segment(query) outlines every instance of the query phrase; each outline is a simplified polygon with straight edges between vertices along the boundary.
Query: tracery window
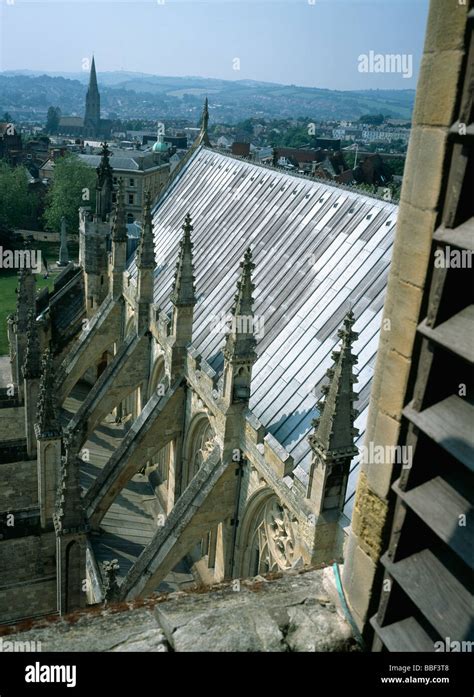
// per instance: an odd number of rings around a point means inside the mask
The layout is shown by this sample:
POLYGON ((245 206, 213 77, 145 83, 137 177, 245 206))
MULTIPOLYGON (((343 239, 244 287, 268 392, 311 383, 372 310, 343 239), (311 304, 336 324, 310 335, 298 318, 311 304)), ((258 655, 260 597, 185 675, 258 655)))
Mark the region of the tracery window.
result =
POLYGON ((269 495, 257 511, 249 531, 248 544, 248 561, 246 573, 251 576, 291 568, 297 559, 296 539, 297 521, 287 508, 281 504, 276 495, 269 495))

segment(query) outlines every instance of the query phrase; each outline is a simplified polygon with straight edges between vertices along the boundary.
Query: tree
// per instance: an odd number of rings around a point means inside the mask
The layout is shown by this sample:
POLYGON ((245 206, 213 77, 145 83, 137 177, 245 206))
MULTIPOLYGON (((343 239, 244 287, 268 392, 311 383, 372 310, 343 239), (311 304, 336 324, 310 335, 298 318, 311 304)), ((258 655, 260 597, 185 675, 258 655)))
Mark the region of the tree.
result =
POLYGON ((365 114, 367 115, 362 115, 359 119, 360 123, 365 123, 371 125, 380 125, 384 123, 385 117, 381 114, 365 114))
POLYGON ((20 166, 13 168, 4 162, 0 162, 0 226, 11 229, 16 228, 29 228, 35 219, 37 208, 39 203, 37 194, 30 191, 28 187, 28 174, 25 168, 20 166))
POLYGON ((238 123, 236 127, 236 130, 240 131, 250 136, 253 134, 253 120, 249 118, 245 120, 238 123))
POLYGON ((47 120, 45 129, 47 133, 52 134, 57 134, 59 126, 59 123, 61 115, 61 111, 59 107, 49 106, 47 114, 47 120))
POLYGON ((67 154, 55 162, 53 183, 46 196, 45 211, 43 218, 45 227, 54 231, 59 231, 61 226, 61 217, 65 215, 68 232, 78 232, 78 211, 81 206, 95 206, 95 188, 96 172, 72 154, 67 154))

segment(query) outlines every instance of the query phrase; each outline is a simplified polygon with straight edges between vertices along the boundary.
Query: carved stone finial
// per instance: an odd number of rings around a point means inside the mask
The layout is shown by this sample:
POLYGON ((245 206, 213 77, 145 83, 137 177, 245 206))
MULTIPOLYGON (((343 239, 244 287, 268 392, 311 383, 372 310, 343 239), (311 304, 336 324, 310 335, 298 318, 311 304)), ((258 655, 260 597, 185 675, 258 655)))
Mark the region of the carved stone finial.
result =
POLYGON ((119 585, 117 579, 117 574, 120 567, 117 558, 110 561, 106 561, 102 563, 102 570, 104 578, 105 602, 113 602, 119 600, 119 585))
POLYGON ((175 307, 182 306, 190 306, 196 303, 193 269, 193 263, 192 254, 193 244, 191 240, 191 233, 193 229, 191 217, 188 212, 182 227, 183 235, 181 240, 171 296, 171 300, 175 307))
POLYGON ((137 252, 137 269, 154 269, 156 264, 155 257, 154 241, 151 208, 151 194, 148 189, 145 194, 142 222, 142 230, 137 252))
POLYGON ((340 350, 333 351, 332 356, 334 363, 326 372, 329 382, 322 387, 321 391, 324 398, 318 401, 319 416, 313 420, 314 433, 308 438, 312 449, 326 460, 356 455, 358 451, 354 444, 354 437, 359 433, 354 426, 354 421, 358 414, 353 405, 357 395, 352 389, 352 385, 357 382, 357 378, 353 373, 353 367, 357 362, 357 357, 352 354, 352 343, 358 338, 358 334, 351 330, 355 321, 353 313, 351 309, 344 319, 343 328, 338 331, 338 337, 342 340, 340 350))
POLYGON ((255 347, 256 341, 254 330, 253 293, 255 286, 252 281, 252 275, 255 265, 252 260, 252 250, 248 247, 240 264, 241 272, 237 285, 237 292, 234 297, 234 303, 231 312, 231 327, 226 339, 226 344, 224 350, 224 357, 228 360, 232 360, 237 357, 244 358, 253 362, 256 357, 255 347))

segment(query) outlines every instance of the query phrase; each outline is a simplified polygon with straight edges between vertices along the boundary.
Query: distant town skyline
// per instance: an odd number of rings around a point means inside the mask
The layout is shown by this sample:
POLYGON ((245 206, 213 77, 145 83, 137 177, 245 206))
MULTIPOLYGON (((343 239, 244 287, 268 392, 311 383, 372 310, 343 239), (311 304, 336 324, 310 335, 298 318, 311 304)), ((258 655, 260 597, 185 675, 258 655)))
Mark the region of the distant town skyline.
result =
POLYGON ((174 77, 199 77, 232 80, 252 80, 340 90, 393 89, 415 89, 426 24, 428 0, 205 0, 189 2, 182 0, 147 1, 97 0, 90 2, 79 0, 15 0, 12 4, 0 3, 0 70, 31 70, 37 72, 81 72, 87 59, 94 53, 99 74, 121 70, 174 77))

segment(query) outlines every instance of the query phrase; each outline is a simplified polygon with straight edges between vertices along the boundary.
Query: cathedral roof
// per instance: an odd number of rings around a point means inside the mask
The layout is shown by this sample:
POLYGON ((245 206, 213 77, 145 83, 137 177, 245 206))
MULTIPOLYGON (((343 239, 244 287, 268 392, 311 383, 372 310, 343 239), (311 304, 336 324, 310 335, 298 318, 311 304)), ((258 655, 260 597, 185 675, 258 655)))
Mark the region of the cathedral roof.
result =
MULTIPOLYGON (((305 484, 311 461, 310 448, 307 437, 318 414, 316 403, 332 362, 332 353, 339 345, 338 331, 351 307, 355 317, 354 331, 359 333, 352 350, 359 360, 355 370, 358 380, 358 400, 354 405, 360 413, 354 424, 360 434, 355 445, 362 446, 367 418, 370 388, 379 336, 385 290, 397 215, 397 205, 360 192, 239 159, 201 146, 191 155, 158 202, 153 214, 156 258, 155 301, 166 313, 171 311, 170 293, 184 218, 189 211, 193 221, 193 255, 197 301, 194 311, 193 346, 218 373, 222 370, 225 335, 212 329, 221 313, 227 315, 232 307, 241 260, 247 247, 252 247, 255 319, 263 323, 257 336, 257 360, 253 369, 251 411, 294 458, 296 476, 305 484)), ((355 489, 354 471, 349 484, 349 493, 355 489)), ((135 260, 131 262, 132 279, 136 276, 135 260)))

